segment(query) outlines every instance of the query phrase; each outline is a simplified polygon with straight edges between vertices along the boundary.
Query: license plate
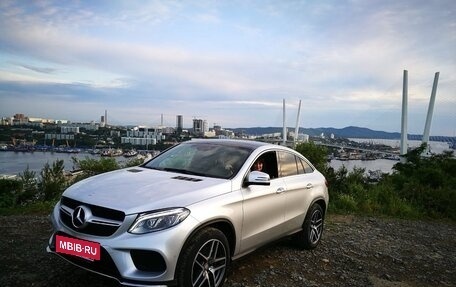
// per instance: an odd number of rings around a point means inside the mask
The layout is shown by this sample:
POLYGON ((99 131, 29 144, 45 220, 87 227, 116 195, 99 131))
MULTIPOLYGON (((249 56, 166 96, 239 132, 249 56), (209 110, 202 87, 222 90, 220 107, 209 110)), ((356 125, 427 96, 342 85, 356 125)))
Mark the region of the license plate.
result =
POLYGON ((56 252, 81 257, 85 259, 92 260, 100 260, 100 256, 101 248, 99 243, 95 242, 72 238, 67 237, 59 235, 56 235, 56 252))

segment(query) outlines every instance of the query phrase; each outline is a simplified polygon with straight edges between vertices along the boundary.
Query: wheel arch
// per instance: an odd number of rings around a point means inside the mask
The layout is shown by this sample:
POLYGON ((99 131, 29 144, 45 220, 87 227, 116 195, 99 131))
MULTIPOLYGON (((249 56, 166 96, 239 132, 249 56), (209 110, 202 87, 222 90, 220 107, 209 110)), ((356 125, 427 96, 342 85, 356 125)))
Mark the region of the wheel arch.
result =
POLYGON ((209 227, 217 229, 224 233, 228 241, 230 250, 230 256, 232 257, 234 254, 236 246, 236 234, 235 229, 233 225, 229 220, 225 219, 215 219, 210 221, 209 221, 199 226, 194 230, 193 230, 187 238, 183 246, 182 250, 184 249, 194 235, 204 229, 209 227))
MULTIPOLYGON (((233 225, 227 220, 220 219, 222 220, 213 220, 197 227, 189 234, 184 243, 178 257, 174 274, 174 278, 178 286, 192 286, 188 284, 193 273, 189 268, 193 268, 188 263, 188 258, 194 258, 191 260, 196 260, 198 251, 195 247, 200 248, 210 241, 206 239, 227 241, 220 244, 228 244, 227 248, 232 249, 235 247, 235 238, 233 225), (198 242, 202 242, 201 240, 207 241, 201 247, 198 242), (201 232, 207 229, 207 233, 201 232), (222 234, 225 238, 221 238, 222 234), (191 271, 191 274, 187 273, 191 271)), ((225 258, 223 269, 223 274, 218 274, 217 277, 224 276, 216 280, 220 283, 222 282, 219 286, 223 285, 223 280, 227 275, 227 269, 230 265, 233 252, 231 249, 229 254, 225 251, 223 254, 225 258)), ((214 264, 207 261, 206 264, 214 264)))
POLYGON ((321 197, 316 199, 309 205, 309 208, 315 204, 319 204, 321 207, 323 211, 323 215, 325 216, 327 211, 327 204, 323 197, 322 199, 321 197))

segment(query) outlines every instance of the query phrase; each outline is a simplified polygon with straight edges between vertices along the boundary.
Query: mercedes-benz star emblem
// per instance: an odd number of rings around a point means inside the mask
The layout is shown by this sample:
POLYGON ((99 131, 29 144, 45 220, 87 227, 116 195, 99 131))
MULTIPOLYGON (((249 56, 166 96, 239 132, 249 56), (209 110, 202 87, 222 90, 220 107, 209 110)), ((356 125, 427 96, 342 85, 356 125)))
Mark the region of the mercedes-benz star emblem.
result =
POLYGON ((81 229, 87 226, 88 224, 88 219, 90 218, 91 214, 90 209, 82 205, 75 208, 72 214, 72 222, 73 226, 79 229, 81 229))

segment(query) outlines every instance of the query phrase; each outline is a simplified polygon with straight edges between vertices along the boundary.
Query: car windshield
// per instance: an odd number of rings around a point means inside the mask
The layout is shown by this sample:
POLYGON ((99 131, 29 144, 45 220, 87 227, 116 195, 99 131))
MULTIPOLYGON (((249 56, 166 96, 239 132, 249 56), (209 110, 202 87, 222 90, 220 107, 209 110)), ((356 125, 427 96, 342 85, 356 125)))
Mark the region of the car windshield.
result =
POLYGON ((144 167, 149 168, 186 174, 204 176, 227 179, 232 178, 240 169, 252 151, 250 148, 228 145, 224 145, 216 143, 206 143, 197 142, 191 143, 187 142, 176 146, 159 155, 146 163, 144 167))

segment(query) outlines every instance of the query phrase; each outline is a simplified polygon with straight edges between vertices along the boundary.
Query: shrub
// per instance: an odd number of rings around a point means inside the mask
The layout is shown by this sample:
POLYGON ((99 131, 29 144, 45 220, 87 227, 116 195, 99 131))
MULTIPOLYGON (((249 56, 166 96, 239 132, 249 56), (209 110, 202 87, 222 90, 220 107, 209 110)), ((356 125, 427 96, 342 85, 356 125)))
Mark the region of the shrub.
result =
POLYGON ((446 152, 442 154, 425 157, 421 156, 426 147, 423 144, 421 147, 410 152, 406 156, 407 162, 396 164, 393 168, 392 183, 399 196, 423 212, 425 215, 433 217, 444 217, 456 219, 456 179, 454 175, 456 174, 456 160, 453 156, 453 152, 446 152))
POLYGON ((17 193, 16 199, 18 204, 24 204, 37 199, 39 195, 38 182, 37 175, 35 171, 31 171, 28 166, 23 172, 19 174, 19 179, 21 183, 21 189, 17 193))
POLYGON ((51 200, 55 199, 59 197, 66 187, 66 180, 63 172, 64 170, 64 160, 56 160, 51 166, 47 162, 41 172, 41 178, 39 184, 40 189, 41 193, 41 198, 45 201, 51 200))
POLYGON ((134 158, 129 160, 125 163, 124 163, 122 167, 126 168, 128 167, 132 167, 140 165, 144 163, 144 160, 140 158, 134 158))
POLYGON ((82 160, 78 160, 77 158, 73 158, 73 161, 77 167, 78 166, 80 170, 82 170, 84 174, 82 176, 78 176, 77 180, 78 180, 99 174, 119 169, 120 167, 115 158, 110 158, 112 157, 106 158, 100 158, 99 160, 86 157, 86 158, 82 160))
POLYGON ((418 218, 421 213, 418 208, 406 200, 400 197, 399 193, 395 191, 392 185, 389 181, 389 179, 385 179, 378 184, 372 186, 370 192, 370 197, 375 201, 377 205, 375 210, 374 210, 376 214, 380 214, 393 216, 407 218, 418 218))
POLYGON ((347 212, 349 213, 358 211, 356 199, 351 195, 347 194, 341 194, 331 198, 330 209, 336 212, 347 212))
POLYGON ((0 208, 5 208, 14 207, 16 204, 17 198, 17 194, 20 192, 21 188, 21 183, 19 180, 15 179, 6 179, 2 178, 1 180, 0 178, 0 208))

